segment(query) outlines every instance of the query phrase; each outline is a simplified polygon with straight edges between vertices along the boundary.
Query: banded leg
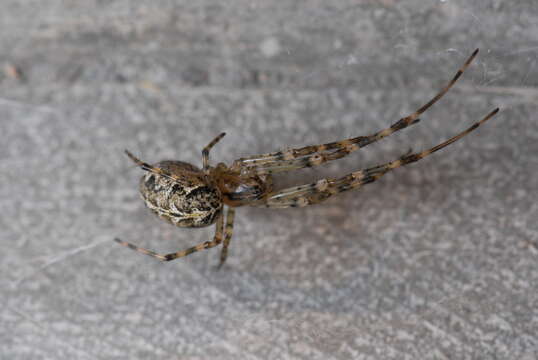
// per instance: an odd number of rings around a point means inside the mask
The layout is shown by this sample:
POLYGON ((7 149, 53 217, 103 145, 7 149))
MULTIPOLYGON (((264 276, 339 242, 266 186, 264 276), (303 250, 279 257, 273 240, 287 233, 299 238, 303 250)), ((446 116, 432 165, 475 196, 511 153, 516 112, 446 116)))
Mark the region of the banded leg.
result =
POLYGON ((183 183, 188 182, 194 177, 201 177, 204 175, 199 173, 186 170, 181 170, 186 176, 181 175, 177 174, 171 174, 171 173, 142 161, 133 155, 132 153, 125 149, 126 155, 137 165, 144 170, 155 174, 161 176, 165 177, 179 183, 183 183))
POLYGON ((148 255, 162 261, 169 261, 189 255, 196 252, 214 247, 220 244, 222 241, 223 215, 221 214, 217 219, 215 235, 213 241, 208 241, 184 250, 178 252, 166 254, 159 254, 150 250, 144 248, 138 247, 128 242, 123 241, 117 238, 113 239, 120 244, 138 252, 148 255))
POLYGON ((260 174, 269 173, 273 173, 313 166, 317 166, 325 162, 341 158, 365 146, 377 141, 411 125, 415 124, 419 121, 418 117, 443 97, 456 82, 478 54, 479 49, 476 49, 460 68, 450 82, 438 93, 429 101, 411 114, 399 120, 387 128, 368 136, 361 136, 340 141, 319 145, 308 146, 300 148, 252 156, 241 158, 235 161, 232 168, 239 169, 245 168, 251 169, 260 174))
POLYGON ((209 168, 209 152, 214 145, 223 138, 226 134, 225 132, 224 132, 220 134, 209 143, 202 151, 202 155, 203 169, 206 170, 209 168))
POLYGON ((225 228, 224 231, 225 235, 221 252, 220 257, 220 261, 218 266, 219 270, 225 262, 227 257, 228 252, 228 248, 232 237, 233 229, 233 225, 235 213, 235 209, 230 207, 228 209, 225 228))
POLYGON ((357 171, 340 178, 334 179, 323 179, 314 183, 293 187, 269 194, 265 202, 259 205, 272 208, 300 207, 321 202, 326 199, 341 192, 353 189, 375 181, 388 172, 397 168, 417 161, 447 146, 460 139, 474 130, 494 116, 500 110, 497 108, 480 120, 464 131, 440 144, 418 153, 405 155, 397 160, 369 168, 357 171))

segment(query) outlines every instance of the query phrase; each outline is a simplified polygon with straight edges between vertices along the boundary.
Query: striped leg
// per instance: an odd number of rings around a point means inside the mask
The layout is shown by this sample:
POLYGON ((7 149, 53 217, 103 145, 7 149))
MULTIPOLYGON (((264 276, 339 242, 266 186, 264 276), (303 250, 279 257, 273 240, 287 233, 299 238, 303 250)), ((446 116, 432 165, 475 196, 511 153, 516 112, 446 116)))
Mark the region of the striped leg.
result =
POLYGON ((161 176, 165 177, 179 183, 192 182, 192 177, 202 177, 205 175, 195 172, 186 170, 182 170, 182 174, 172 174, 158 167, 153 166, 147 163, 142 161, 136 157, 130 152, 128 150, 124 150, 127 155, 133 162, 144 170, 155 174, 161 176))
POLYGON ((239 169, 251 169, 260 174, 282 172, 312 166, 317 166, 326 162, 344 157, 350 153, 386 137, 419 121, 418 117, 445 95, 451 87, 452 87, 475 58, 479 50, 477 48, 457 72, 450 82, 436 95, 429 101, 418 109, 413 113, 399 120, 387 128, 368 136, 361 136, 340 141, 319 145, 308 146, 301 148, 287 150, 241 158, 235 161, 232 168, 239 169))
POLYGON ((143 248, 138 247, 130 243, 121 240, 117 238, 113 239, 118 243, 131 249, 150 256, 162 261, 169 261, 189 255, 196 252, 214 247, 220 244, 222 241, 223 215, 221 214, 217 219, 215 235, 213 241, 208 241, 187 249, 178 252, 167 254, 159 254, 150 250, 143 248))
POLYGON ((230 207, 228 209, 225 228, 224 230, 225 234, 223 245, 220 256, 220 261, 218 266, 219 270, 225 262, 227 257, 228 252, 228 248, 231 240, 233 229, 233 225, 235 213, 235 209, 230 207))
POLYGON ((225 132, 224 132, 220 134, 209 143, 202 151, 202 155, 203 169, 206 170, 209 168, 209 152, 214 145, 223 138, 226 134, 225 132))
POLYGON ((471 132, 494 116, 500 110, 497 108, 491 112, 481 120, 464 131, 440 144, 422 152, 402 156, 400 159, 370 168, 357 171, 343 177, 335 179, 323 179, 314 183, 293 187, 269 194, 265 202, 259 205, 272 208, 300 207, 312 204, 318 203, 332 196, 344 191, 350 190, 375 181, 388 172, 397 168, 417 161, 453 143, 471 132))

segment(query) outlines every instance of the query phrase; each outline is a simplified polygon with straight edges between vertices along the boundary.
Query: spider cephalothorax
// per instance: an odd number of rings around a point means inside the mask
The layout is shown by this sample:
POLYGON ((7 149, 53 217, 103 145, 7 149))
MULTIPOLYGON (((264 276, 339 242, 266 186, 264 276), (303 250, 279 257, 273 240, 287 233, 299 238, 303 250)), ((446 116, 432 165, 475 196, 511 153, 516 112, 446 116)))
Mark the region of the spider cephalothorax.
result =
POLYGON ((220 134, 202 150, 203 169, 178 161, 163 161, 153 165, 143 162, 126 150, 128 156, 147 173, 141 178, 140 189, 142 197, 149 208, 161 217, 175 225, 182 227, 201 227, 217 223, 214 239, 179 252, 163 255, 118 239, 114 240, 125 246, 164 261, 171 260, 222 244, 222 249, 219 266, 225 262, 232 234, 235 207, 248 205, 274 208, 297 207, 318 203, 338 193, 357 188, 375 181, 390 171, 422 159, 458 140, 474 130, 494 116, 500 110, 497 108, 464 131, 440 144, 424 151, 405 155, 396 160, 376 166, 356 171, 342 177, 322 179, 316 182, 276 191, 272 189, 272 174, 307 167, 317 166, 329 161, 341 158, 357 150, 418 122, 418 117, 441 98, 454 84, 477 55, 477 48, 448 84, 428 102, 413 113, 399 120, 387 128, 368 136, 361 136, 335 142, 240 158, 229 167, 222 163, 213 168, 209 164, 209 151, 225 134, 220 134), (224 204, 228 208, 224 225, 224 204))

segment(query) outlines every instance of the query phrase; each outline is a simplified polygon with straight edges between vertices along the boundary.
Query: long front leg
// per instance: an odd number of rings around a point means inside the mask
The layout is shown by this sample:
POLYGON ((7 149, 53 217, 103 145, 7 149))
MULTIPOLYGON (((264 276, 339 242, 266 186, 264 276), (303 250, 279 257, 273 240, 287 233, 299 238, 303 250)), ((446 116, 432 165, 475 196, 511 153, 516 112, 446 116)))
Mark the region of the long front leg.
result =
POLYGON ((461 76, 475 58, 479 50, 477 48, 457 72, 450 82, 438 93, 429 101, 411 114, 399 120, 387 128, 368 136, 360 136, 340 141, 316 145, 241 158, 235 161, 232 168, 251 170, 259 174, 274 173, 293 170, 305 167, 317 166, 329 161, 341 158, 363 147, 380 140, 419 121, 418 117, 445 95, 461 76))
POLYGON ((173 253, 165 254, 160 254, 150 250, 143 248, 137 246, 128 242, 123 241, 117 238, 113 239, 118 243, 131 249, 155 258, 162 261, 169 261, 186 256, 196 252, 214 247, 220 244, 222 241, 223 215, 221 214, 217 219, 215 235, 213 241, 208 241, 184 250, 173 253))
POLYGON ((300 207, 318 203, 338 193, 360 187, 364 185, 375 181, 388 172, 405 165, 418 161, 447 146, 460 139, 471 132, 490 119, 500 110, 497 108, 491 112, 481 120, 464 131, 440 144, 421 152, 402 156, 397 160, 369 168, 357 171, 340 178, 334 179, 323 179, 317 182, 289 188, 269 194, 264 203, 257 205, 273 208, 300 207))

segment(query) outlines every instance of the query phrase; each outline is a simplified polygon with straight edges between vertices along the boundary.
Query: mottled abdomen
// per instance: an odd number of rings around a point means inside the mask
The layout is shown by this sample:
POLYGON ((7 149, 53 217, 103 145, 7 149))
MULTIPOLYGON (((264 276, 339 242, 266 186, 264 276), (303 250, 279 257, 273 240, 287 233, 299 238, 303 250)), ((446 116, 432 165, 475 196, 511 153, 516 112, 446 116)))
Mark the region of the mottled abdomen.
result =
POLYGON ((214 223, 222 210, 222 196, 219 189, 209 181, 199 169, 190 164, 179 161, 163 161, 153 165, 170 173, 181 177, 182 181, 178 182, 163 176, 148 172, 140 179, 140 193, 147 207, 162 218, 177 226, 184 227, 204 227, 214 223))

